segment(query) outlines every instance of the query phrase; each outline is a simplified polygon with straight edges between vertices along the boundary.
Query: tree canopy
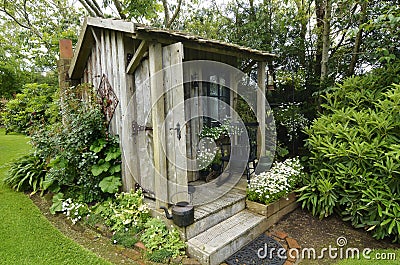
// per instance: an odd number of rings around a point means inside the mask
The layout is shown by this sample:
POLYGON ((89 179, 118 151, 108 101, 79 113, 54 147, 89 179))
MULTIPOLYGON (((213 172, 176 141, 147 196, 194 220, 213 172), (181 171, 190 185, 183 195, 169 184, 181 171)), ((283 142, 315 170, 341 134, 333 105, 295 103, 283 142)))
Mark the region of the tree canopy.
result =
MULTIPOLYGON (((58 48, 58 39, 69 38, 76 41, 80 23, 85 15, 100 17, 111 17, 149 24, 153 26, 183 30, 206 37, 218 39, 275 53, 279 55, 270 71, 283 87, 288 78, 278 79, 290 71, 297 76, 298 90, 309 90, 308 96, 325 89, 347 76, 362 73, 395 60, 399 57, 399 39, 400 5, 393 4, 400 1, 338 0, 239 0, 219 1, 213 0, 202 2, 195 0, 73 0, 40 0, 32 2, 24 0, 5 0, 0 2, 0 40, 0 57, 2 62, 0 66, 0 79, 2 90, 13 91, 12 84, 17 84, 22 71, 44 72, 55 68, 58 48)), ((242 68, 250 72, 253 65, 243 63, 242 68)))

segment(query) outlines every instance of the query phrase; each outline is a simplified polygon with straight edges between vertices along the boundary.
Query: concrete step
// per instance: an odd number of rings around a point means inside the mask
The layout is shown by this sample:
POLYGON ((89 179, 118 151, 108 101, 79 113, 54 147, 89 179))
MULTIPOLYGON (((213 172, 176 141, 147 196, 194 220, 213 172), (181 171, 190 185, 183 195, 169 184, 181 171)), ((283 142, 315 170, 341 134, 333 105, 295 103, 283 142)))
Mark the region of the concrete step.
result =
POLYGON ((265 217, 253 213, 247 210, 242 210, 242 211, 212 227, 191 239, 187 242, 189 255, 198 259, 200 263, 207 265, 218 265, 245 245, 254 239, 266 230, 267 226, 267 222, 265 217))
POLYGON ((234 215, 239 212, 246 208, 246 195, 241 191, 234 189, 228 193, 211 203, 195 207, 194 216, 195 220, 193 224, 186 227, 186 239, 190 239, 196 236, 210 228, 234 215))

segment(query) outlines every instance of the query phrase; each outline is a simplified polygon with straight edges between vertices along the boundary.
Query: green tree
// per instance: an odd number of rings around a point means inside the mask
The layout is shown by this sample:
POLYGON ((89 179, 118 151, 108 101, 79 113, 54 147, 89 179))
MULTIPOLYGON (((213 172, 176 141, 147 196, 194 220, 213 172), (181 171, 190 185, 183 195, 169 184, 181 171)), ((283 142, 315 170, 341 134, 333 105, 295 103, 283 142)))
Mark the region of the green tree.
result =
POLYGON ((51 69, 55 69, 58 56, 58 41, 62 38, 68 38, 76 41, 78 28, 80 23, 81 12, 70 5, 69 0, 54 1, 56 0, 44 1, 43 0, 30 2, 25 0, 19 0, 13 1, 5 0, 0 2, 0 14, 2 30, 0 34, 2 39, 1 48, 8 50, 8 55, 15 58, 19 64, 20 70, 29 70, 35 72, 42 72, 51 69))

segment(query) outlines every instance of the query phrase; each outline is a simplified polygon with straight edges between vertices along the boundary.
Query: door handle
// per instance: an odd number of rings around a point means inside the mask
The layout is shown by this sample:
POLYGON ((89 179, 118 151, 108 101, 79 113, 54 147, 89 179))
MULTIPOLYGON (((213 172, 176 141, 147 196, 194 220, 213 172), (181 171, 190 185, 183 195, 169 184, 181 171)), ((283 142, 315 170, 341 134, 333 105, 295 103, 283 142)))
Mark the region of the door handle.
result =
POLYGON ((176 130, 177 132, 177 138, 180 142, 181 136, 181 127, 179 121, 176 125, 176 128, 170 128, 170 130, 176 130))

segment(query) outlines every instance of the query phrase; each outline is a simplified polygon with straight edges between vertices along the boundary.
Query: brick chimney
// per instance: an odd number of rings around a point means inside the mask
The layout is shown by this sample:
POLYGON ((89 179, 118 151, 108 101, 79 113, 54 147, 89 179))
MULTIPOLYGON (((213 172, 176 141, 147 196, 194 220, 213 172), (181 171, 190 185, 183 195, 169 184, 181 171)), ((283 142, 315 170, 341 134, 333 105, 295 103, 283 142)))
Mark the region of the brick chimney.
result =
POLYGON ((67 88, 71 86, 71 81, 68 75, 69 68, 73 57, 73 54, 72 41, 67 39, 61 39, 59 42, 59 48, 60 54, 59 59, 57 63, 60 92, 60 98, 61 108, 63 108, 64 96, 64 92, 67 88))
POLYGON ((60 55, 60 59, 72 59, 73 57, 72 41, 67 39, 61 39, 59 42, 60 55))

